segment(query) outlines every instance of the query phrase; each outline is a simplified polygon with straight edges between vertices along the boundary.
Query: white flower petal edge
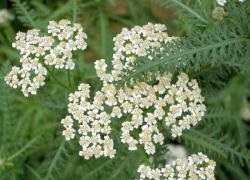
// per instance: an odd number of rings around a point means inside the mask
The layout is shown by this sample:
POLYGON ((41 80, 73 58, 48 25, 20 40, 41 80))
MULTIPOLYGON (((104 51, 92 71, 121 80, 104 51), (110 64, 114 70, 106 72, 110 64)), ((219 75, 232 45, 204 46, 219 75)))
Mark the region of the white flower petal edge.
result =
POLYGON ((138 170, 137 170, 140 175, 140 179, 151 179, 155 180, 166 179, 170 180, 179 179, 198 180, 202 179, 211 180, 215 180, 215 176, 214 173, 216 165, 216 161, 210 160, 207 156, 200 152, 200 153, 189 156, 187 161, 181 160, 183 159, 178 159, 174 161, 170 164, 166 164, 165 167, 161 168, 151 169, 150 166, 142 165, 139 166, 138 170))

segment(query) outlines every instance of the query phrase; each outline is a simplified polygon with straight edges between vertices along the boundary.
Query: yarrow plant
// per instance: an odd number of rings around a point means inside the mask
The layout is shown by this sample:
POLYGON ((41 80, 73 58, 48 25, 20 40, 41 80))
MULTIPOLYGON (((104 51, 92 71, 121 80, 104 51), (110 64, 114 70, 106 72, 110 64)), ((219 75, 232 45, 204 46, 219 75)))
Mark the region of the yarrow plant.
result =
POLYGON ((147 154, 155 154, 155 148, 154 143, 163 144, 164 140, 163 134, 159 132, 158 126, 162 120, 165 126, 171 130, 171 136, 174 138, 178 137, 182 135, 183 130, 188 129, 192 126, 196 125, 204 115, 206 108, 203 103, 204 99, 199 92, 201 92, 196 81, 194 80, 189 81, 187 74, 183 73, 179 75, 176 83, 171 83, 172 75, 168 74, 157 77, 158 83, 153 85, 145 83, 139 83, 134 85, 133 88, 126 88, 118 92, 118 100, 123 113, 126 114, 131 114, 131 120, 122 122, 122 127, 121 142, 129 144, 129 150, 136 150, 136 144, 143 144, 147 154), (139 135, 139 140, 137 140, 131 136, 133 130, 137 129, 140 128, 141 132, 139 135))
MULTIPOLYGON (((128 144, 128 149, 132 151, 137 149, 137 144, 142 144, 147 154, 153 154, 156 152, 155 143, 164 144, 164 137, 158 128, 159 121, 163 121, 166 127, 171 129, 171 134, 173 138, 181 136, 183 130, 188 129, 192 126, 196 125, 204 115, 206 108, 203 103, 204 99, 201 95, 201 91, 196 80, 190 80, 186 73, 181 73, 178 77, 176 83, 172 83, 172 74, 168 73, 163 75, 159 75, 156 79, 157 83, 152 85, 144 82, 137 82, 131 87, 127 87, 116 89, 114 82, 118 81, 125 76, 125 69, 132 69, 137 57, 146 56, 157 49, 161 49, 163 44, 170 42, 175 38, 168 37, 165 26, 158 24, 155 25, 150 23, 142 27, 136 26, 130 30, 124 29, 114 39, 115 44, 112 64, 113 68, 110 75, 106 72, 107 66, 104 60, 100 60, 95 63, 96 71, 98 76, 103 82, 103 86, 101 90, 97 91, 92 103, 86 101, 89 97, 89 86, 85 84, 81 84, 76 92, 69 95, 69 101, 68 110, 75 120, 79 121, 79 128, 78 132, 81 136, 79 142, 83 150, 78 153, 87 159, 92 156, 99 157, 102 155, 106 156, 113 157, 115 153, 113 146, 113 141, 109 138, 111 118, 131 117, 131 120, 122 122, 121 135, 121 142, 128 144), (141 129, 138 140, 131 135, 135 129, 141 129), (108 147, 106 141, 108 141, 108 147)), ((73 121, 69 115, 61 121, 65 128, 63 134, 68 141, 75 136, 75 130, 73 127, 73 121)))
MULTIPOLYGON (((250 165, 250 155, 248 151, 249 140, 247 130, 248 124, 240 120, 241 100, 249 97, 249 90, 250 17, 249 11, 250 1, 239 0, 195 1, 163 0, 161 9, 171 4, 171 13, 175 12, 177 24, 170 28, 175 36, 170 36, 166 25, 149 23, 131 28, 124 28, 113 39, 113 47, 109 41, 109 28, 114 23, 108 23, 109 19, 115 20, 116 25, 133 24, 139 16, 141 22, 150 19, 161 20, 148 14, 144 20, 140 13, 144 13, 141 5, 137 14, 136 2, 130 2, 128 8, 128 16, 118 17, 114 14, 107 14, 107 10, 97 1, 89 4, 81 1, 70 0, 56 10, 57 2, 53 3, 53 8, 47 7, 50 3, 40 0, 31 4, 18 0, 12 0, 14 9, 9 9, 20 23, 6 23, 0 31, 0 42, 9 42, 15 37, 12 47, 18 51, 19 56, 5 43, 1 44, 0 58, 18 59, 21 65, 13 67, 8 74, 3 70, 8 69, 9 63, 3 62, 2 78, 11 88, 20 88, 24 97, 5 91, 4 86, 0 87, 0 106, 1 142, 2 148, 0 154, 0 179, 26 178, 52 179, 59 173, 61 178, 86 179, 161 179, 180 180, 219 179, 234 179, 248 177, 246 170, 250 165), (77 52, 86 49, 86 35, 81 25, 75 22, 80 21, 85 17, 89 17, 89 11, 80 11, 78 7, 86 8, 91 6, 91 18, 86 21, 88 34, 91 39, 88 53, 84 54, 77 52), (25 97, 37 94, 39 89, 45 85, 47 76, 65 89, 52 88, 30 99, 25 97), (29 31, 15 33, 16 24, 29 27, 29 31), (110 59, 99 59, 92 63, 88 57, 110 56, 110 50, 113 54, 110 59), (52 119, 60 119, 61 131, 62 136, 58 136, 56 122, 52 119), (75 148, 80 157, 62 162, 62 160, 74 155, 75 148), (65 19, 58 21, 50 20, 68 16, 73 22, 65 19), (9 173, 11 168, 19 169, 15 176, 9 173), (2 178, 2 171, 7 171, 7 175, 2 178), (25 119, 32 121, 32 123, 23 123, 25 119), (67 77, 63 74, 59 71, 67 71, 67 77), (37 148, 30 150, 34 143, 37 148), (43 134, 30 139, 35 134, 43 134), (49 140, 54 143, 43 144, 49 140), (68 83, 62 82, 67 78, 68 83), (56 171, 61 168, 65 171, 56 171), (9 136, 6 132, 14 135, 9 136), (37 154, 38 158, 33 157, 37 154)), ((159 9, 152 7, 152 14, 159 9)))
POLYGON ((70 21, 66 20, 62 20, 58 23, 54 21, 50 21, 48 27, 48 32, 52 37, 56 39, 57 44, 53 47, 55 48, 50 49, 50 53, 45 56, 45 64, 52 66, 53 66, 57 69, 68 69, 72 70, 75 68, 75 64, 73 61, 72 56, 72 52, 78 50, 82 50, 86 49, 87 45, 86 42, 87 36, 83 31, 83 27, 79 24, 72 24, 70 21))
POLYGON ((176 37, 169 37, 166 31, 167 29, 165 25, 161 24, 155 24, 149 23, 143 26, 136 26, 131 29, 123 28, 121 33, 117 35, 117 36, 113 38, 114 44, 114 49, 113 47, 114 52, 112 62, 112 68, 111 73, 107 73, 107 65, 104 59, 98 60, 95 63, 96 72, 99 78, 104 82, 114 82, 118 81, 122 79, 122 77, 126 76, 126 70, 131 70, 135 64, 138 57, 147 57, 152 53, 159 53, 155 50, 163 50, 162 46, 165 44, 170 43, 171 41, 176 39, 176 37))
POLYGON ((158 180, 163 178, 166 179, 172 180, 176 179, 197 180, 202 179, 211 180, 215 180, 214 169, 215 171, 216 162, 212 160, 210 160, 207 156, 200 152, 198 154, 194 154, 190 156, 189 156, 187 161, 180 159, 178 159, 174 161, 170 164, 166 164, 164 167, 160 168, 152 169, 148 166, 144 165, 140 165, 137 171, 140 175, 140 179, 149 179, 158 180))
POLYGON ((88 102, 90 90, 90 86, 87 84, 80 84, 78 87, 78 91, 70 94, 69 97, 68 111, 73 116, 66 116, 61 122, 66 129, 63 132, 63 134, 67 140, 73 139, 75 135, 75 130, 73 127, 73 121, 72 117, 79 123, 79 127, 78 132, 81 136, 79 142, 82 148, 82 149, 78 154, 86 159, 88 159, 93 156, 97 158, 103 155, 104 156, 112 158, 114 157, 116 151, 114 149, 113 145, 114 145, 113 141, 109 136, 111 129, 110 125, 111 121, 111 115, 102 110, 104 109, 105 94, 100 91, 97 92, 94 98, 93 103, 88 102))
POLYGON ((83 31, 83 29, 80 24, 71 24, 71 22, 64 19, 58 22, 50 21, 48 28, 48 36, 41 36, 40 30, 34 29, 27 31, 27 33, 19 32, 16 36, 16 41, 11 45, 15 48, 20 52, 21 57, 20 59, 21 67, 14 66, 10 72, 5 78, 6 83, 12 88, 16 88, 20 87, 22 92, 26 96, 33 95, 37 93, 37 89, 45 85, 45 79, 48 72, 45 65, 48 65, 56 68, 57 69, 67 69, 74 70, 75 64, 72 59, 73 51, 86 49, 86 41, 87 35, 83 31))

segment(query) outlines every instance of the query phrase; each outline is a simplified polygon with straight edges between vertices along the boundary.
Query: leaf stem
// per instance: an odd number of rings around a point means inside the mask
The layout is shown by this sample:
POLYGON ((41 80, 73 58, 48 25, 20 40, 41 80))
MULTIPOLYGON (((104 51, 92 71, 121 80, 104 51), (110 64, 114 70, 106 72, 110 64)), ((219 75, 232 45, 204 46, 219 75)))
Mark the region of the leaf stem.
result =
POLYGON ((20 0, 13 0, 13 1, 15 4, 20 10, 20 12, 21 10, 23 14, 26 18, 30 24, 33 28, 38 28, 38 27, 33 18, 32 16, 31 18, 31 16, 24 5, 20 0))
POLYGON ((192 9, 178 0, 169 0, 171 1, 177 5, 191 14, 198 19, 204 23, 206 23, 207 25, 208 21, 192 9))
POLYGON ((69 87, 73 86, 72 85, 71 81, 71 77, 70 70, 67 70, 67 76, 69 87))
POLYGON ((146 64, 138 69, 136 69, 136 71, 131 72, 130 75, 125 78, 124 79, 122 82, 126 82, 137 75, 150 70, 151 69, 155 68, 163 64, 170 64, 179 59, 183 57, 189 56, 194 54, 200 52, 207 50, 218 48, 224 46, 231 44, 242 42, 249 41, 249 39, 245 37, 236 37, 238 38, 234 38, 226 40, 221 42, 205 45, 206 46, 197 47, 190 49, 183 50, 182 52, 173 54, 174 55, 168 56, 167 54, 167 57, 159 59, 156 59, 152 62, 146 64))
POLYGON ((58 85, 68 90, 69 91, 70 91, 72 90, 57 79, 52 71, 44 64, 45 67, 50 75, 58 85))
POLYGON ((20 155, 28 148, 36 141, 38 137, 36 137, 34 138, 22 148, 18 151, 8 158, 7 159, 8 161, 12 160, 20 155))
POLYGON ((64 139, 61 143, 61 144, 58 149, 49 167, 45 178, 43 179, 50 179, 50 177, 54 168, 55 168, 56 164, 59 159, 60 156, 64 149, 64 146, 66 142, 64 139))

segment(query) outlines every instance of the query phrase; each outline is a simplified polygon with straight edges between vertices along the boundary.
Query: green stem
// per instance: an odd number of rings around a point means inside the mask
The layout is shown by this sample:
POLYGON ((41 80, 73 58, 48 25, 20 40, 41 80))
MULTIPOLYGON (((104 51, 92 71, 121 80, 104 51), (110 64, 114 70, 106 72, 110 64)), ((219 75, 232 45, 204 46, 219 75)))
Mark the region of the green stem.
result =
POLYGON ((67 76, 69 87, 73 86, 72 85, 71 81, 71 77, 70 70, 67 70, 67 76))
POLYGON ((149 160, 147 154, 146 155, 145 151, 141 145, 138 146, 138 151, 140 154, 140 155, 144 161, 144 162, 149 163, 149 160))
POLYGON ((202 22, 207 24, 208 22, 208 21, 192 9, 184 4, 178 0, 169 0, 171 1, 180 7, 188 12, 201 21, 202 21, 202 22))
POLYGON ((211 68, 212 66, 209 64, 206 65, 202 67, 201 68, 199 72, 194 70, 192 72, 191 70, 189 74, 190 78, 198 77, 197 76, 205 72, 211 68))
POLYGON ((99 78, 95 75, 90 75, 88 76, 84 76, 85 79, 95 79, 99 78))
POLYGON ((7 159, 8 161, 12 160, 20 155, 28 148, 36 141, 38 137, 36 137, 34 138, 21 149, 8 158, 7 159))
POLYGON ((58 85, 68 90, 69 91, 70 91, 72 90, 57 79, 52 71, 44 64, 45 67, 50 75, 58 85))
POLYGON ((54 157, 49 167, 45 178, 43 179, 50 179, 50 177, 52 173, 53 169, 55 169, 56 165, 57 164, 59 159, 61 155, 61 153, 63 153, 64 146, 66 142, 67 141, 63 140, 54 157))
POLYGON ((91 171, 87 174, 84 176, 83 175, 83 179, 87 179, 93 175, 94 174, 98 172, 104 168, 104 167, 108 165, 114 161, 114 159, 109 159, 107 160, 98 166, 93 169, 93 171, 91 171))
POLYGON ((149 71, 149 70, 159 66, 163 64, 170 64, 179 59, 180 58, 195 54, 196 53, 209 50, 211 49, 215 49, 220 47, 227 46, 227 45, 241 42, 245 42, 249 41, 249 38, 243 37, 236 37, 238 38, 234 38, 226 40, 225 41, 212 44, 210 44, 203 46, 186 50, 179 53, 174 54, 167 57, 167 61, 166 58, 163 58, 150 63, 146 64, 142 67, 133 72, 125 78, 124 78, 123 82, 125 82, 139 74, 149 71))

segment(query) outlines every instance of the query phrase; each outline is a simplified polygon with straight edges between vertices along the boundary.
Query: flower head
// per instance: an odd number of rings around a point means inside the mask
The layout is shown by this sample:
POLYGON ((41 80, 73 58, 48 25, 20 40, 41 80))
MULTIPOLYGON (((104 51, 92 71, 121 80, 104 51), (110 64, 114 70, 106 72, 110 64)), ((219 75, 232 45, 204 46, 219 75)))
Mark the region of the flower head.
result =
POLYGON ((131 29, 123 28, 121 33, 120 33, 113 38, 114 44, 114 51, 112 63, 112 68, 111 73, 107 73, 107 66, 104 59, 98 60, 95 64, 97 74, 100 79, 106 82, 112 82, 120 80, 124 76, 126 75, 126 70, 131 70, 137 61, 138 57, 145 57, 150 55, 148 54, 154 54, 158 52, 155 50, 160 50, 162 47, 162 45, 171 42, 176 37, 169 37, 166 31, 167 29, 165 25, 161 24, 155 24, 149 23, 143 26, 136 26, 131 29))
POLYGON ((131 88, 120 89, 117 96, 123 115, 131 114, 131 120, 122 122, 122 128, 121 141, 128 144, 131 151, 137 149, 135 145, 140 144, 144 145, 144 148, 148 154, 155 154, 155 143, 163 144, 164 140, 164 135, 158 130, 158 122, 163 122, 170 129, 173 138, 181 136, 183 131, 197 124, 204 115, 206 108, 203 103, 204 99, 199 92, 201 92, 196 81, 194 80, 189 80, 187 74, 182 73, 178 76, 178 80, 174 83, 171 78, 172 78, 172 74, 167 74, 157 77, 158 83, 153 85, 142 82, 136 84, 131 88), (131 136, 133 130, 140 129, 139 140, 136 139, 131 136), (148 113, 142 113, 146 111, 148 113))
POLYGON ((19 31, 16 35, 16 41, 11 45, 15 48, 20 52, 21 57, 20 59, 21 67, 14 66, 9 74, 5 78, 6 83, 11 87, 15 88, 20 87, 22 92, 26 96, 32 95, 37 93, 37 90, 45 84, 45 80, 47 73, 47 69, 43 65, 43 63, 47 65, 55 67, 57 69, 74 69, 75 65, 72 59, 73 51, 78 50, 84 50, 86 47, 86 43, 85 41, 87 37, 82 28, 79 24, 71 24, 71 22, 67 20, 62 20, 58 22, 50 21, 48 28, 48 32, 52 36, 41 36, 40 29, 33 29, 29 30, 25 33, 19 31))
MULTIPOLYGON (((190 80, 187 74, 182 73, 178 76, 176 81, 172 80, 172 74, 168 73, 160 74, 149 82, 136 82, 130 87, 116 88, 115 83, 119 78, 123 78, 125 69, 132 69, 137 56, 148 56, 157 49, 161 49, 163 44, 171 42, 173 38, 169 37, 165 31, 166 27, 164 25, 147 23, 144 27, 136 26, 130 30, 124 29, 114 38, 115 44, 111 73, 107 73, 107 65, 103 59, 95 62, 96 73, 103 83, 101 90, 96 92, 92 102, 88 102, 89 96, 89 85, 81 84, 76 92, 69 95, 69 104, 68 109, 73 118, 79 122, 81 128, 85 129, 77 131, 82 135, 84 142, 79 144, 84 145, 80 154, 87 158, 94 156, 99 157, 103 155, 113 157, 115 151, 112 142, 108 149, 111 151, 105 150, 105 144, 103 144, 104 137, 110 140, 109 136, 111 129, 110 125, 112 119, 125 117, 131 117, 122 122, 121 135, 121 142, 127 144, 130 151, 136 150, 139 144, 142 144, 147 154, 154 154, 156 150, 155 144, 164 144, 164 137, 162 132, 158 128, 158 123, 163 123, 171 130, 171 134, 173 138, 181 136, 183 131, 197 124, 204 115, 206 108, 203 103, 204 99, 201 95, 201 91, 196 80, 190 80), (92 146, 98 146, 98 156, 94 155, 92 146), (92 137, 98 135, 98 143, 92 143, 92 137), (136 129, 139 133, 138 138, 133 136, 136 129), (104 154, 111 152, 112 156, 104 154), (89 141, 84 141, 86 137, 89 141), (130 61, 132 57, 133 61, 130 61), (84 125, 80 124, 84 122, 84 125)), ((59 33, 55 29, 55 36, 59 33)), ((158 172, 153 174, 157 176, 158 172)))
MULTIPOLYGON (((63 132, 66 140, 74 139, 75 133, 74 135, 75 130, 73 127, 73 122, 76 121, 78 122, 78 129, 77 131, 80 136, 79 145, 80 143, 82 149, 78 154, 86 159, 93 157, 97 158, 103 156, 113 158, 116 152, 113 141, 109 136, 111 131, 110 122, 111 124, 111 118, 110 114, 104 111, 105 101, 108 97, 101 91, 97 92, 92 103, 89 102, 90 85, 86 84, 80 84, 77 91, 69 95, 69 99, 68 110, 71 115, 64 118, 61 122, 65 129, 63 132), (67 135, 68 130, 70 132, 67 135)), ((110 96, 112 96, 113 91, 111 86, 109 91, 104 91, 110 96)), ((108 87, 104 86, 103 89, 108 87)))
POLYGON ((54 21, 50 21, 48 27, 48 33, 52 35, 54 39, 58 42, 53 49, 50 49, 50 53, 45 56, 45 64, 47 64, 53 66, 57 69, 74 69, 75 65, 72 59, 73 54, 72 53, 73 51, 86 49, 87 45, 86 42, 87 36, 83 31, 83 27, 79 24, 73 24, 69 21, 64 19, 58 22, 58 23, 54 21))
POLYGON ((148 166, 144 165, 140 165, 137 171, 140 175, 140 179, 147 179, 145 178, 157 180, 162 178, 167 179, 196 179, 196 180, 200 179, 215 180, 215 176, 214 173, 216 164, 215 161, 211 160, 205 155, 201 153, 197 153, 199 154, 194 154, 190 156, 189 156, 187 161, 181 160, 183 159, 178 159, 174 161, 170 164, 166 164, 165 167, 161 168, 152 169, 148 166))

